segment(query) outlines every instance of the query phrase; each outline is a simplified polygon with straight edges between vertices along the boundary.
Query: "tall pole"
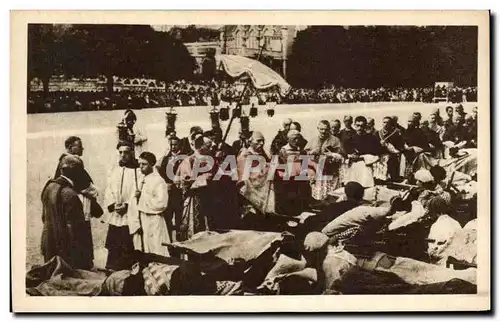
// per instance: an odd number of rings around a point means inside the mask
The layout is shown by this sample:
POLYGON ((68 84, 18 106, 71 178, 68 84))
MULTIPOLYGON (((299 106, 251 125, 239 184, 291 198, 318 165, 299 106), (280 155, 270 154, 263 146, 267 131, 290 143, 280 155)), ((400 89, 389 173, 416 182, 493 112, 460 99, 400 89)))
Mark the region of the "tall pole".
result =
POLYGON ((287 27, 283 26, 281 30, 282 34, 282 60, 283 78, 286 79, 286 72, 287 52, 288 42, 287 27))
MULTIPOLYGON (((247 82, 246 82, 243 90, 239 97, 237 105, 235 109, 239 109, 240 111, 240 116, 241 114, 242 105, 241 103, 245 92, 251 80, 247 80, 247 82)), ((235 113, 233 109, 233 112, 225 133, 224 137, 223 138, 223 142, 225 142, 229 133, 232 124, 235 118, 236 113, 235 113)), ((261 47, 256 61, 260 61, 261 56, 265 46, 265 42, 261 47)))

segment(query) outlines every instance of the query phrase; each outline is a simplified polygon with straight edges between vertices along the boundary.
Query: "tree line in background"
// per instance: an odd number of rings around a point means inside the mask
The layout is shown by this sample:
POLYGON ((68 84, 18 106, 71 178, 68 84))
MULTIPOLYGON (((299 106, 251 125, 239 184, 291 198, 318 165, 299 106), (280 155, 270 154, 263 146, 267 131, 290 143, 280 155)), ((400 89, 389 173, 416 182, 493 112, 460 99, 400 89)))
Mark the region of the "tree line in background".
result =
MULTIPOLYGON (((287 81, 295 88, 318 88, 332 85, 351 88, 406 87, 427 87, 438 81, 450 81, 462 86, 477 86, 477 27, 461 26, 445 27, 437 26, 427 27, 405 26, 312 26, 299 32, 293 44, 287 67, 287 81)), ((174 27, 168 32, 155 31, 150 25, 56 24, 29 24, 28 29, 28 81, 36 77, 41 80, 46 95, 51 75, 62 75, 69 77, 94 77, 100 75, 106 76, 108 93, 113 91, 113 76, 124 77, 149 77, 168 83, 180 79, 192 79, 196 65, 183 43, 216 39, 218 31, 194 26, 183 28, 174 27)), ((216 76, 216 63, 212 53, 208 53, 203 65, 202 76, 209 79, 216 76)), ((262 57, 262 62, 280 71, 281 64, 262 57)))
POLYGON ((339 86, 355 88, 400 87, 418 87, 431 86, 438 81, 450 81, 463 86, 477 86, 477 80, 478 28, 473 26, 455 26, 451 27, 437 26, 418 27, 414 26, 313 26, 299 32, 292 46, 292 51, 288 61, 287 79, 293 87, 315 88, 332 84, 339 86))
POLYGON ((181 40, 174 37, 168 33, 155 31, 150 25, 114 25, 92 24, 57 25, 51 24, 29 24, 28 29, 28 78, 30 82, 35 76, 42 81, 45 95, 47 94, 50 77, 54 75, 64 75, 68 77, 94 77, 98 75, 106 75, 108 92, 113 92, 113 76, 124 77, 150 77, 167 83, 179 79, 188 79, 192 77, 196 64, 181 40))

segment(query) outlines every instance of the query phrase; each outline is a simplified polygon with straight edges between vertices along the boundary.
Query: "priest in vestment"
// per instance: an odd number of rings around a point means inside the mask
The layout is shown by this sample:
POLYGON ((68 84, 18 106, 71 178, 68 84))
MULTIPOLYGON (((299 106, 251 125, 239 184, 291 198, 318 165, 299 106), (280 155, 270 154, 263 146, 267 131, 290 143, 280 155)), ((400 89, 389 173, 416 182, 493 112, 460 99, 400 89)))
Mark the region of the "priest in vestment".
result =
POLYGON ((218 209, 214 209, 213 202, 214 196, 219 198, 222 196, 216 196, 213 188, 212 181, 216 171, 213 154, 213 141, 202 135, 198 135, 193 141, 194 153, 182 161, 177 171, 174 182, 182 192, 183 204, 183 209, 180 222, 176 223, 178 231, 177 230, 176 241, 184 241, 190 238, 195 234, 199 232, 211 229, 212 216, 216 215, 218 209))
POLYGON ((264 151, 265 138, 261 132, 254 131, 250 139, 250 147, 241 151, 237 159, 238 175, 238 184, 239 190, 244 199, 251 203, 251 207, 256 208, 263 213, 275 213, 274 175, 269 179, 269 166, 270 158, 264 151), (251 172, 250 169, 256 169, 251 172))
POLYGON ((317 178, 312 185, 312 197, 317 200, 324 200, 331 193, 341 187, 340 168, 343 159, 342 155, 341 141, 336 137, 332 135, 329 122, 325 120, 323 120, 318 123, 318 135, 310 141, 308 143, 305 148, 308 155, 312 157, 313 161, 320 165, 319 171, 321 176, 331 176, 331 179, 321 178, 317 178), (319 160, 324 157, 324 160, 319 160))
POLYGON ((104 199, 104 205, 106 206, 107 212, 104 217, 104 222, 108 223, 108 229, 105 243, 108 253, 106 268, 114 271, 129 269, 133 263, 134 259, 132 258, 134 251, 133 239, 129 227, 129 221, 133 216, 137 216, 137 210, 135 198, 135 192, 138 190, 139 184, 142 180, 142 174, 138 168, 137 162, 134 157, 134 151, 132 143, 125 141, 118 142, 117 148, 119 155, 119 162, 109 171, 104 199))

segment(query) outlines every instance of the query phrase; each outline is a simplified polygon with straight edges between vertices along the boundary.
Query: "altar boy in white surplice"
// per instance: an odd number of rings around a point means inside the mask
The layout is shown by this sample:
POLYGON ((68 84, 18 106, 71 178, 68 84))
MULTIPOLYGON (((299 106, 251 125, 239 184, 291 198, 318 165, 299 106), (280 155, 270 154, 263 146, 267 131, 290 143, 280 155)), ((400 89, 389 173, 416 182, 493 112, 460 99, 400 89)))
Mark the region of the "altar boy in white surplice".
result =
POLYGON ((136 192, 138 215, 130 224, 130 230, 133 235, 134 247, 146 253, 152 253, 164 256, 169 256, 168 248, 162 244, 171 242, 164 217, 164 212, 166 211, 168 203, 168 189, 164 179, 156 171, 154 167, 156 163, 156 158, 151 152, 142 152, 139 157, 139 166, 142 174, 144 175, 143 180, 139 185, 139 190, 136 192))

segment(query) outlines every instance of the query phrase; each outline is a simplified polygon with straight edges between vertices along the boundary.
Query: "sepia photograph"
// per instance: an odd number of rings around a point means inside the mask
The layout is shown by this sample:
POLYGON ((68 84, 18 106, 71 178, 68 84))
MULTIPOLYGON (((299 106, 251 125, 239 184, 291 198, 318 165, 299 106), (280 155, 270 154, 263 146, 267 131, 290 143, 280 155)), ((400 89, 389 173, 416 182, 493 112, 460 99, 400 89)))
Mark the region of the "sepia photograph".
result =
POLYGON ((11 42, 12 140, 26 143, 11 150, 12 193, 11 197, 13 309, 26 312, 82 310, 121 311, 175 311, 192 312, 394 310, 489 310, 490 298, 490 164, 489 11, 436 12, 200 12, 112 12, 11 12, 11 42), (145 296, 155 296, 155 307, 145 302, 145 296), (387 298, 377 309, 380 294, 387 298))

